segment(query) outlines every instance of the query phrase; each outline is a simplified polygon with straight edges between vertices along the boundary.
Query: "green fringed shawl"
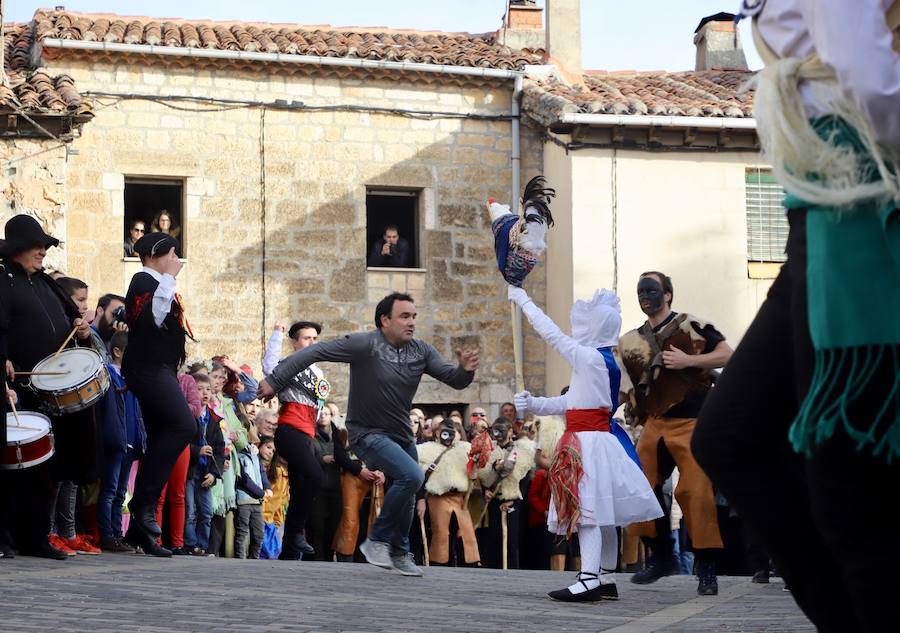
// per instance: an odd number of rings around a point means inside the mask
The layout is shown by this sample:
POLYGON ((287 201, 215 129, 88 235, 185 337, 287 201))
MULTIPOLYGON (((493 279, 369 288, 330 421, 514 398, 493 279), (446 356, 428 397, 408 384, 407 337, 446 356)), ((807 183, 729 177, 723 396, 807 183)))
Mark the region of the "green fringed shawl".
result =
MULTIPOLYGON (((865 200, 851 208, 834 208, 811 205, 788 194, 785 201, 786 208, 806 208, 808 317, 811 337, 815 353, 815 367, 811 385, 789 432, 789 438, 795 450, 809 455, 815 447, 832 437, 840 427, 859 450, 871 450, 874 456, 884 456, 889 463, 900 454, 900 216, 896 200, 865 200)), ((839 119, 824 117, 814 122, 819 135, 836 143, 859 147, 855 132, 839 119)), ((872 180, 879 177, 871 165, 867 172, 872 180)))

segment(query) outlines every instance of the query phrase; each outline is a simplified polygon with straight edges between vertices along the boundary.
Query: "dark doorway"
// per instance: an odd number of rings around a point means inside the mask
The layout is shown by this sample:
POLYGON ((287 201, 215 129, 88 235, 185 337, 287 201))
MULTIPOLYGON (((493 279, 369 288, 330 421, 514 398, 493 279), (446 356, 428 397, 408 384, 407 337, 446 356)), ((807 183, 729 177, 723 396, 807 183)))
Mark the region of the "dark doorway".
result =
POLYGON ((143 222, 146 233, 159 230, 159 227, 154 225, 162 212, 166 212, 171 220, 171 227, 168 232, 180 241, 180 257, 186 257, 185 240, 185 228, 183 208, 183 198, 184 181, 179 179, 125 178, 124 205, 125 215, 123 231, 125 242, 134 237, 131 232, 135 222, 143 222))
POLYGON ((393 225, 397 227, 401 239, 405 239, 409 246, 409 259, 406 265, 401 267, 415 268, 419 266, 418 241, 418 192, 412 191, 394 191, 368 190, 366 198, 367 242, 367 251, 365 255, 368 261, 370 251, 374 244, 382 238, 386 226, 393 225))

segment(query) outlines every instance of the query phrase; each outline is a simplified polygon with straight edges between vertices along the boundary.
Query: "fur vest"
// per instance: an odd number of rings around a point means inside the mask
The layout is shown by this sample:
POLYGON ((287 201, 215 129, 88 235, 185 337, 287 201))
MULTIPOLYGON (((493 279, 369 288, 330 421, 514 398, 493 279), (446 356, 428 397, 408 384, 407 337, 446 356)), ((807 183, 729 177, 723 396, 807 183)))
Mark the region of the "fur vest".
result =
POLYGON ((428 468, 436 459, 440 458, 436 468, 428 478, 425 487, 427 494, 438 496, 454 491, 465 492, 468 486, 468 479, 466 467, 468 459, 468 455, 471 445, 467 442, 460 441, 447 450, 439 442, 430 441, 417 446, 419 465, 426 474, 428 468))
POLYGON ((535 443, 527 438, 522 438, 512 443, 508 449, 497 447, 492 452, 488 463, 483 469, 479 469, 478 476, 484 487, 489 488, 494 487, 501 475, 492 468, 498 460, 506 460, 510 453, 516 452, 516 460, 511 472, 500 482, 495 492, 497 497, 502 501, 508 501, 522 499, 519 483, 528 473, 534 464, 535 452, 535 443))

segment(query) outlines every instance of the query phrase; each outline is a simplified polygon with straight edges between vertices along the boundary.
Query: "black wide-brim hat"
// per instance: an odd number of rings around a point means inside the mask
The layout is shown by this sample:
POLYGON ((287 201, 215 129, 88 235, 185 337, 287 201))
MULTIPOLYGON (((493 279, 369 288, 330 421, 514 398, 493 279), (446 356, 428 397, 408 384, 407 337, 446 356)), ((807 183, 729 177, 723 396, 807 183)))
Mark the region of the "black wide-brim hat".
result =
POLYGON ((4 228, 4 240, 0 240, 0 254, 11 255, 39 246, 48 248, 60 245, 60 241, 45 232, 38 221, 34 217, 19 213, 8 220, 4 228))
POLYGON ((167 254, 174 247, 176 254, 180 257, 180 245, 177 239, 165 233, 159 232, 153 232, 143 235, 134 245, 134 252, 142 256, 146 256, 155 257, 167 254))

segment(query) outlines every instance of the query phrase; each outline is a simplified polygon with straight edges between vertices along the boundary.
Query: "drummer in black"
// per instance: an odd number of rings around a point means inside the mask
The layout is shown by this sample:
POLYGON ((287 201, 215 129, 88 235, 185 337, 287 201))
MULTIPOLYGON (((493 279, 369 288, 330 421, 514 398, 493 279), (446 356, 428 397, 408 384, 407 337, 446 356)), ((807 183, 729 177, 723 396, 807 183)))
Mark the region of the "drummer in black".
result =
MULTIPOLYGON (((46 233, 35 218, 25 215, 16 215, 5 224, 5 239, 1 245, 3 297, 8 303, 8 358, 15 372, 29 372, 38 363, 58 350, 74 328, 76 345, 90 346, 90 326, 80 316, 78 309, 61 287, 43 271, 43 261, 49 248, 59 246, 59 241, 46 233)), ((3 488, 10 489, 14 511, 13 524, 17 545, 21 553, 65 560, 66 555, 46 542, 50 526, 50 510, 55 494, 55 482, 69 480, 79 483, 89 483, 97 478, 96 454, 94 450, 96 426, 90 409, 63 416, 51 416, 55 440, 55 456, 44 464, 10 474, 17 479, 11 486, 4 478, 3 488)), ((20 408, 27 410, 40 410, 40 402, 28 387, 28 377, 20 375, 16 382, 16 390, 21 399, 20 408)))
POLYGON ((196 424, 178 382, 176 370, 185 360, 185 341, 190 332, 179 298, 175 291, 176 278, 183 265, 178 256, 178 242, 169 235, 157 232, 145 235, 135 243, 134 249, 141 259, 144 268, 132 278, 126 297, 126 314, 129 331, 129 343, 123 358, 122 371, 129 388, 138 398, 146 427, 148 448, 138 475, 129 508, 132 518, 125 540, 131 545, 141 547, 146 553, 158 556, 171 556, 171 551, 158 545, 155 538, 162 532, 155 520, 155 512, 160 494, 179 455, 192 439, 196 428, 196 424))

